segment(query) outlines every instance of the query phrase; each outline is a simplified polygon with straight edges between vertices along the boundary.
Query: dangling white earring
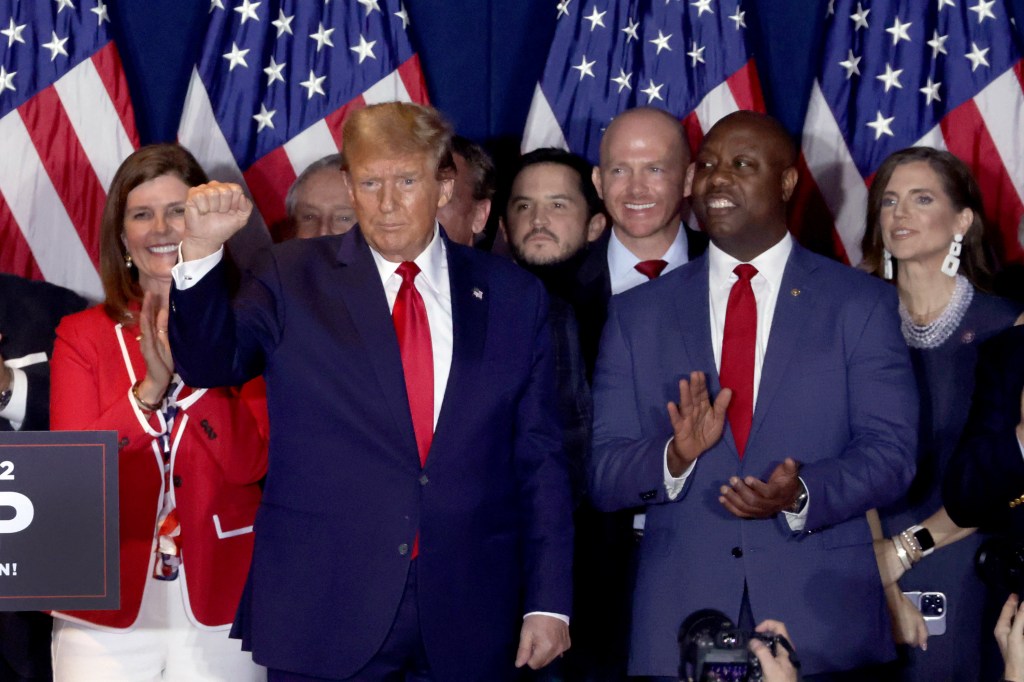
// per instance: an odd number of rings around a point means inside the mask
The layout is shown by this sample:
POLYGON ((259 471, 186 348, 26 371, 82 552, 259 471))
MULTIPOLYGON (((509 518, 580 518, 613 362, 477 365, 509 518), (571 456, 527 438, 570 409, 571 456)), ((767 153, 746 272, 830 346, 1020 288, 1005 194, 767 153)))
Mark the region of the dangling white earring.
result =
POLYGON ((887 249, 883 249, 884 265, 884 269, 883 276, 885 280, 893 280, 893 274, 892 255, 887 249))
POLYGON ((960 264, 960 255, 962 251, 962 244, 964 237, 962 234, 955 234, 949 248, 949 252, 940 268, 943 273, 950 277, 955 277, 958 271, 960 264))

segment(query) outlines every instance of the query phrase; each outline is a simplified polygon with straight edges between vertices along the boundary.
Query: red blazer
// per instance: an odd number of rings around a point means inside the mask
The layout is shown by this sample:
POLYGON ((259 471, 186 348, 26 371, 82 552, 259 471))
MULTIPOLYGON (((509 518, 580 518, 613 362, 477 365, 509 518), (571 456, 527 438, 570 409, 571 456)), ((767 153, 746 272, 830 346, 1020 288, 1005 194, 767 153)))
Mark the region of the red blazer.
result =
MULTIPOLYGON (((163 484, 162 440, 163 416, 140 411, 130 392, 135 381, 145 376, 145 363, 137 340, 138 326, 124 327, 112 320, 100 306, 64 318, 58 328, 51 366, 51 430, 117 430, 119 442, 119 457, 121 609, 106 611, 68 611, 56 615, 116 629, 132 628, 137 618, 146 581, 152 579, 157 523, 163 484)), ((243 400, 235 389, 184 389, 179 397, 179 410, 172 429, 171 477, 182 537, 180 580, 184 580, 188 616, 197 627, 220 628, 232 623, 246 577, 253 548, 252 528, 261 493, 257 483, 267 471, 267 444, 255 417, 252 402, 243 400)))

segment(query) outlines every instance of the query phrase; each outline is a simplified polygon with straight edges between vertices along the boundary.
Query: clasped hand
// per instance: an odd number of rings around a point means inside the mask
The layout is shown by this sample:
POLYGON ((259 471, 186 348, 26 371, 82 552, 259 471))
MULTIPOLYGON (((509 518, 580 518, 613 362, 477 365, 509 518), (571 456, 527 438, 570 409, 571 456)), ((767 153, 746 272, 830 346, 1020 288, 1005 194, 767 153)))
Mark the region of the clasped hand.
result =
POLYGON ((204 257, 216 252, 228 239, 246 225, 253 210, 253 204, 245 195, 241 187, 237 184, 212 181, 203 185, 189 188, 185 206, 185 234, 182 244, 182 258, 187 261, 204 257))

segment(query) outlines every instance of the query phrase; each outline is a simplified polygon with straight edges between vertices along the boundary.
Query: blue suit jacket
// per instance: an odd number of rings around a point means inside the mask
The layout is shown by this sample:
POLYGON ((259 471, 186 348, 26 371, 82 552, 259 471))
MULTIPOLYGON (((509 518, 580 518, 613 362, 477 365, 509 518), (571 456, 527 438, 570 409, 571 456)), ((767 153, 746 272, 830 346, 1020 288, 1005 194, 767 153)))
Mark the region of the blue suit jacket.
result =
POLYGON ((270 428, 270 460, 262 506, 257 516, 255 554, 235 629, 262 665, 318 677, 341 678, 357 672, 377 651, 393 622, 410 566, 409 551, 419 530, 418 589, 422 635, 433 673, 440 679, 495 680, 510 674, 523 613, 534 611, 570 613, 572 538, 570 490, 554 403, 554 374, 546 294, 538 280, 503 260, 447 242, 454 335, 451 373, 425 469, 419 465, 396 336, 378 271, 359 229, 340 236, 290 242, 271 248, 244 283, 232 309, 222 277, 213 272, 187 291, 172 291, 170 333, 178 370, 189 385, 234 384, 261 372, 266 377, 270 428))
POLYGON ((663 481, 664 450, 672 432, 665 403, 678 400, 678 381, 696 369, 706 373, 712 396, 720 389, 711 343, 706 256, 641 287, 613 297, 595 378, 595 453, 589 472, 595 502, 606 511, 646 503, 647 518, 634 597, 630 674, 674 676, 680 659, 676 639, 680 623, 696 609, 715 608, 736 619, 746 581, 754 617, 780 619, 787 624, 807 674, 848 669, 890 658, 894 651, 865 511, 894 501, 907 489, 915 469, 917 396, 906 346, 900 334, 895 291, 890 285, 794 246, 782 280, 745 455, 739 459, 728 423, 722 439, 699 459, 680 496, 670 502, 663 481), (806 532, 792 533, 784 518, 740 521, 718 502, 719 488, 732 476, 752 475, 764 480, 786 456, 798 460, 810 495, 806 532))

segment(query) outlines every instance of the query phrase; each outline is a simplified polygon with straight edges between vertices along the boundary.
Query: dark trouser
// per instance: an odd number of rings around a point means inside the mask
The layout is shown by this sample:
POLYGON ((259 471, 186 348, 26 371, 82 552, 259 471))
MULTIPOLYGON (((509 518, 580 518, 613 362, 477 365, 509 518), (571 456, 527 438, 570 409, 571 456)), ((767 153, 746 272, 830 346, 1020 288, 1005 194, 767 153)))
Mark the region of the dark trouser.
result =
MULTIPOLYGON (((433 682, 423 644, 420 630, 416 588, 417 561, 412 561, 404 591, 394 622, 380 649, 356 675, 342 679, 353 682, 433 682)), ((323 678, 306 676, 275 669, 268 669, 268 682, 325 682, 336 678, 323 678)))

